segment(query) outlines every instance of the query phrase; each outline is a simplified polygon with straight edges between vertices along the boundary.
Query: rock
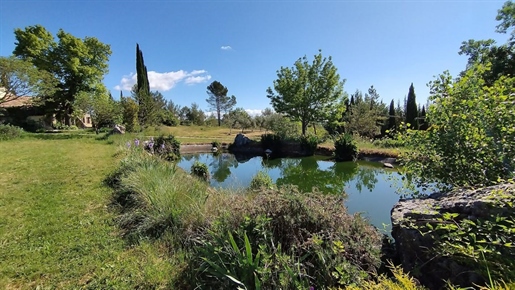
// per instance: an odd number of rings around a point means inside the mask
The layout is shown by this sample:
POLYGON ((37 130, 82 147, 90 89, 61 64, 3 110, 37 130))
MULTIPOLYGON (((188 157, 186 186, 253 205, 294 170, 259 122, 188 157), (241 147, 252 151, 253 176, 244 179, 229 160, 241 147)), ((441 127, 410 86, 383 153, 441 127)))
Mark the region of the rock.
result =
POLYGON ((448 257, 439 257, 433 252, 434 242, 430 235, 422 235, 414 226, 423 226, 429 223, 435 224, 436 220, 441 217, 443 213, 458 213, 457 219, 465 218, 475 220, 488 217, 493 214, 515 214, 515 208, 502 208, 495 205, 495 201, 501 199, 500 195, 492 195, 493 191, 501 190, 515 194, 515 184, 503 184, 475 190, 460 189, 445 193, 435 193, 426 198, 402 200, 397 203, 391 211, 392 229, 392 236, 395 240, 396 252, 396 257, 404 269, 420 280, 420 282, 430 289, 442 289, 445 285, 445 279, 456 285, 466 287, 483 284, 485 280, 468 267, 448 257))
POLYGON ((387 162, 383 163, 383 166, 387 168, 394 168, 394 166, 390 163, 385 163, 387 162))
POLYGON ((212 147, 211 151, 215 153, 219 150, 218 149, 217 147, 212 147))
POLYGON ((125 134, 125 127, 121 125, 115 125, 111 131, 112 134, 125 134))
POLYGON ((252 141, 249 138, 244 135, 240 133, 238 134, 237 134, 233 143, 233 146, 240 147, 246 145, 247 145, 252 141))

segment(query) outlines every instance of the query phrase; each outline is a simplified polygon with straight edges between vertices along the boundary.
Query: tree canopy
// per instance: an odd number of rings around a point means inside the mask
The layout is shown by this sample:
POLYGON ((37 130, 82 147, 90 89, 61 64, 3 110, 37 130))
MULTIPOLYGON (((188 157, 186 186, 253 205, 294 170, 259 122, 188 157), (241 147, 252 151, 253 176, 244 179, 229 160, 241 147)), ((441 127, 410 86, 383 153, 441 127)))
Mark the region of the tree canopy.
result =
POLYGON ((29 96, 34 97, 51 95, 55 92, 57 83, 51 74, 37 68, 30 62, 12 57, 0 57, 0 88, 3 88, 5 96, 0 96, 0 103, 4 103, 12 101, 23 96, 29 96))
POLYGON ((41 24, 15 30, 16 43, 13 54, 21 59, 31 62, 38 69, 52 74, 58 84, 54 93, 44 98, 45 106, 52 112, 57 114, 57 118, 63 118, 66 125, 70 125, 70 119, 74 111, 73 103, 78 94, 82 92, 92 92, 108 71, 108 60, 111 53, 110 46, 103 43, 93 37, 78 38, 60 29, 57 34, 57 41, 41 24))
POLYGON ((221 121, 222 113, 226 113, 232 109, 236 104, 236 97, 233 95, 230 97, 227 96, 228 91, 227 87, 223 86, 219 81, 213 81, 207 88, 207 93, 210 97, 206 100, 210 107, 210 108, 216 112, 218 122, 218 126, 221 126, 221 121))
POLYGON ((326 121, 333 107, 343 95, 343 88, 344 80, 341 80, 336 68, 333 63, 331 57, 327 58, 323 57, 320 50, 319 54, 315 55, 311 64, 306 56, 297 60, 292 68, 282 67, 277 72, 277 78, 273 84, 273 89, 269 87, 267 90, 267 96, 271 101, 272 106, 277 113, 283 113, 294 121, 301 121, 302 133, 305 136, 307 127, 314 122, 326 121))

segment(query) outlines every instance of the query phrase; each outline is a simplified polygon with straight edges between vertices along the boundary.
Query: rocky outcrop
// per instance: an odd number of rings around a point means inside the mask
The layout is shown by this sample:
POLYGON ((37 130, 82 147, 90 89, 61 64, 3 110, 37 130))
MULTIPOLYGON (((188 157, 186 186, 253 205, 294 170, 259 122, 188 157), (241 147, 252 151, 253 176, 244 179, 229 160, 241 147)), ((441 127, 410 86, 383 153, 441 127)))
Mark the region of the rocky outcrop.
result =
POLYGON ((499 199, 503 198, 498 192, 515 194, 515 184, 504 184, 473 190, 460 189, 446 193, 436 193, 426 198, 402 200, 395 205, 391 212, 392 228, 392 237, 394 238, 398 262, 424 285, 431 289, 442 289, 447 279, 456 285, 469 286, 485 283, 484 279, 469 268, 448 257, 439 257, 434 250, 434 239, 429 235, 422 235, 419 230, 429 223, 435 225, 438 219, 442 217, 443 213, 457 213, 455 220, 465 219, 474 220, 489 218, 492 214, 515 214, 514 207, 507 208, 499 207, 499 199))

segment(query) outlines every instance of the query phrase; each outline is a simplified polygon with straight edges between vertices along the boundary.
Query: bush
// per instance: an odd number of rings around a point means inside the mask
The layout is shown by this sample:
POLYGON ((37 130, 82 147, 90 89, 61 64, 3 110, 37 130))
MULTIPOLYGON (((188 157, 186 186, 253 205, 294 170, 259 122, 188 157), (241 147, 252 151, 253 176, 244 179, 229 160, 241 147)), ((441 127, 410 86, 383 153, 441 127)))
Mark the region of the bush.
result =
POLYGON ((219 149, 221 148, 221 144, 220 142, 215 140, 216 141, 212 141, 212 144, 211 142, 213 148, 215 148, 215 147, 219 149))
POLYGON ((200 178, 201 179, 206 181, 209 180, 209 175, 210 177, 208 166, 205 164, 198 161, 195 161, 191 168, 191 174, 200 178))
POLYGON ((276 134, 264 134, 262 135, 261 136, 261 145, 264 150, 269 149, 273 151, 271 152, 281 152, 282 147, 283 143, 283 138, 280 136, 276 134))
POLYGON ((22 137, 24 133, 23 129, 19 127, 10 125, 6 125, 0 124, 0 140, 7 140, 14 139, 22 137))
POLYGON ((252 179, 249 188, 253 190, 266 188, 267 189, 272 189, 274 185, 272 179, 267 173, 263 171, 259 171, 252 179))
POLYGON ((303 136, 299 137, 299 141, 302 149, 306 151, 312 156, 315 152, 318 146, 318 144, 322 143, 322 139, 315 135, 305 135, 307 136, 303 136))
POLYGON ((176 139, 172 134, 167 137, 162 135, 155 139, 151 138, 146 145, 145 149, 154 154, 166 160, 170 161, 174 161, 180 159, 180 141, 176 139))
POLYGON ((352 135, 346 133, 340 135, 336 138, 334 142, 335 150, 335 156, 336 160, 341 161, 352 161, 357 159, 358 151, 357 145, 352 136, 352 135))
POLYGON ((280 190, 267 190, 249 195, 218 195, 208 198, 204 215, 206 219, 198 228, 189 239, 192 257, 182 279, 191 279, 197 283, 189 286, 210 289, 230 289, 238 286, 248 289, 307 289, 311 286, 322 287, 359 284, 375 272, 380 263, 381 235, 365 220, 358 215, 352 216, 347 214, 345 206, 339 197, 319 194, 302 194, 293 188, 284 188, 280 190))
POLYGON ((373 145, 382 148, 400 148, 405 146, 405 144, 404 140, 388 138, 383 138, 385 139, 381 139, 373 141, 373 145))

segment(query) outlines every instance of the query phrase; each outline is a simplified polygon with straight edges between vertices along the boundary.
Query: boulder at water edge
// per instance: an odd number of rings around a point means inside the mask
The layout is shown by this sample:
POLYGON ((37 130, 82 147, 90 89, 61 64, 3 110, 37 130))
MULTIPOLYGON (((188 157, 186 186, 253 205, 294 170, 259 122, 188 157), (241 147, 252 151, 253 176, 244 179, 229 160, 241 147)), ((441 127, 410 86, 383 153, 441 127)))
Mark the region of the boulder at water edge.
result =
POLYGON ((428 288, 433 289, 442 289, 447 279, 455 285, 469 286, 485 283, 484 279, 466 266, 448 257, 439 257, 434 250, 434 239, 429 235, 422 235, 418 229, 428 224, 436 225, 437 220, 445 213, 452 213, 457 214, 456 220, 464 219, 479 220, 487 218, 494 214, 511 215, 515 214, 514 207, 503 207, 499 200, 505 197, 508 192, 512 197, 515 193, 515 184, 504 184, 473 190, 460 189, 445 193, 435 193, 426 198, 402 200, 397 203, 391 211, 392 229, 392 236, 395 241, 396 255, 404 270, 409 272, 428 288))

